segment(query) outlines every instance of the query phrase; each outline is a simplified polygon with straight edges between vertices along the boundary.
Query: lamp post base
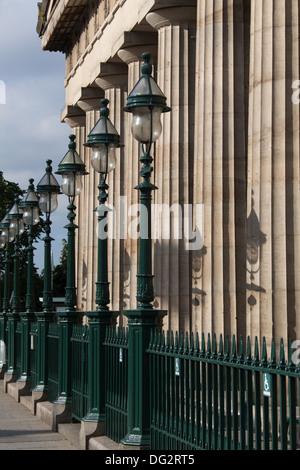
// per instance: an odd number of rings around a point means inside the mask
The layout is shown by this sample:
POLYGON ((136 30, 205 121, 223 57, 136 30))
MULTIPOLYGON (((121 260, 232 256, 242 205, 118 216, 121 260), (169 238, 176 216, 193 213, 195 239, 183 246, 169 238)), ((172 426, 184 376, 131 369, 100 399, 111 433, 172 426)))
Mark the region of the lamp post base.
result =
POLYGON ((167 313, 166 311, 150 309, 140 309, 123 312, 128 319, 128 359, 129 357, 128 367, 128 432, 121 442, 122 445, 143 448, 147 448, 150 444, 150 410, 149 405, 150 401, 149 378, 149 361, 147 351, 149 344, 151 330, 162 327, 162 319, 167 313))

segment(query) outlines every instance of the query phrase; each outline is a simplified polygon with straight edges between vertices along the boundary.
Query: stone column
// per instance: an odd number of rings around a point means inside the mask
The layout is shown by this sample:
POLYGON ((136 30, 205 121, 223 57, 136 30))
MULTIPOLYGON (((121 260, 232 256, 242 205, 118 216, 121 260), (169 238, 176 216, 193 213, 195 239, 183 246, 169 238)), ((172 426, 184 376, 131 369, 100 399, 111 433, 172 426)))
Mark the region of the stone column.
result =
POLYGON ((251 337, 258 336, 260 341, 264 335, 269 344, 273 336, 278 344, 281 337, 287 342, 289 338, 298 339, 300 334, 299 310, 300 304, 300 266, 299 262, 300 242, 299 158, 299 102, 293 94, 294 83, 299 80, 299 1, 267 0, 262 1, 252 0, 251 5, 250 91, 249 98, 248 190, 247 225, 247 332, 251 337))
MULTIPOLYGON (((108 231, 108 278, 110 285, 110 309, 119 312, 123 310, 123 296, 124 274, 123 270, 124 258, 124 245, 126 233, 122 233, 126 227, 127 219, 127 212, 124 198, 125 174, 127 167, 125 157, 127 149, 123 147, 116 150, 116 168, 108 176, 107 183, 109 187, 108 194, 107 205, 111 207, 113 211, 108 218, 109 222, 108 231)), ((124 64, 118 64, 119 73, 109 74, 104 74, 95 80, 98 86, 105 92, 105 96, 109 101, 108 107, 110 112, 109 117, 119 133, 121 144, 124 144, 125 129, 125 125, 123 108, 126 103, 127 91, 127 68, 124 64), (126 68, 125 74, 122 65, 126 68)), ((122 324, 122 318, 119 318, 120 324, 122 324)))
POLYGON ((196 8, 190 6, 188 1, 185 7, 159 9, 146 15, 147 22, 158 31, 158 48, 157 81, 161 89, 167 98, 167 102, 173 111, 162 116, 163 132, 157 143, 154 161, 154 183, 158 188, 154 196, 154 203, 162 209, 164 207, 166 211, 155 215, 157 234, 157 238, 154 245, 154 290, 156 298, 156 307, 169 312, 165 320, 166 328, 174 330, 189 330, 191 325, 191 251, 186 248, 186 241, 183 235, 183 216, 187 214, 187 205, 192 204, 193 190, 192 185, 193 163, 194 128, 195 55, 195 44, 196 8))
POLYGON ((199 0, 197 14, 197 54, 195 106, 195 124, 194 204, 199 206, 198 215, 195 207, 195 223, 203 233, 203 246, 198 250, 193 252, 193 325, 197 331, 220 334, 237 334, 238 324, 243 325, 245 314, 245 229, 246 207, 246 181, 245 183, 247 94, 246 90, 248 75, 245 71, 247 67, 246 51, 247 41, 247 2, 240 0, 199 0))
MULTIPOLYGON (((79 311, 83 311, 83 300, 87 282, 86 273, 86 267, 84 261, 84 256, 82 256, 86 249, 84 245, 84 238, 86 230, 85 222, 85 214, 84 203, 87 197, 88 187, 86 180, 86 176, 82 176, 82 180, 83 186, 81 194, 75 199, 76 211, 76 217, 75 222, 78 226, 75 235, 76 266, 77 308, 79 311)), ((74 106, 67 106, 61 116, 61 121, 69 125, 72 130, 71 132, 76 136, 76 150, 79 154, 85 164, 87 165, 86 151, 83 145, 86 140, 86 132, 85 128, 86 120, 86 116, 81 108, 74 106)))
MULTIPOLYGON (((130 130, 131 124, 131 116, 124 112, 123 117, 125 125, 124 143, 125 145, 124 155, 125 161, 124 184, 124 190, 125 200, 127 204, 127 232, 124 246, 123 291, 123 310, 135 309, 137 305, 136 297, 137 293, 138 250, 138 234, 136 230, 138 225, 139 196, 138 191, 134 189, 139 183, 139 174, 141 167, 139 160, 141 155, 139 143, 133 138, 130 130)), ((146 45, 134 46, 118 50, 118 57, 128 65, 128 93, 130 93, 141 76, 141 65, 143 61, 140 55, 144 52, 150 52, 152 55, 152 63, 156 64, 157 46, 146 45)))
MULTIPOLYGON (((78 279, 82 279, 80 288, 81 298, 79 296, 77 301, 81 304, 83 311, 90 311, 95 309, 95 285, 97 274, 97 216, 93 211, 98 205, 97 197, 98 195, 98 175, 92 167, 90 162, 91 160, 91 150, 86 148, 84 152, 84 162, 86 166, 86 170, 89 174, 85 178, 84 189, 80 197, 80 222, 82 229, 80 235, 82 239, 82 275, 78 270, 78 279)), ((98 87, 93 88, 83 89, 81 98, 77 101, 77 106, 85 112, 86 118, 86 124, 84 142, 87 142, 87 136, 93 128, 100 117, 101 99, 104 95, 98 87)))

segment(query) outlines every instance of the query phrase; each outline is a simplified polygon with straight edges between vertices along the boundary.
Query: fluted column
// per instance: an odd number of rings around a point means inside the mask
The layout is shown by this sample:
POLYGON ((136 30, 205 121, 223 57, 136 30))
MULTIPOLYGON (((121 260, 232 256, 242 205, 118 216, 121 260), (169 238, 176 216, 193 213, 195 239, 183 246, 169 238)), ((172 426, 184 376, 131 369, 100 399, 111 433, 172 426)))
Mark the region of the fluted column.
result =
MULTIPOLYGON (((127 149, 123 147, 116 150, 116 168, 108 176, 107 183, 109 187, 106 204, 112 208, 111 217, 109 215, 108 238, 108 278, 110 285, 110 309, 116 311, 122 311, 123 307, 123 296, 124 274, 123 270, 124 258, 124 246, 126 233, 124 233, 126 226, 127 213, 124 198, 124 185, 126 166, 125 156, 127 149)), ((123 107, 126 105, 128 75, 123 73, 123 69, 119 66, 121 70, 119 74, 109 75, 103 75, 96 79, 97 85, 105 92, 105 96, 109 101, 110 119, 116 128, 120 136, 121 142, 123 144, 125 132, 125 127, 123 107)), ((119 317, 120 324, 123 323, 122 318, 119 317)))
POLYGON ((154 183, 158 188, 154 195, 154 203, 161 213, 155 213, 156 240, 154 246, 154 288, 156 307, 169 312, 164 322, 167 328, 175 330, 189 330, 191 325, 191 251, 186 248, 186 241, 183 235, 183 217, 188 205, 192 203, 193 190, 192 185, 194 130, 195 55, 195 41, 196 7, 190 7, 188 1, 185 7, 159 9, 146 15, 146 19, 158 32, 157 82, 166 97, 172 111, 163 115, 162 122, 163 129, 162 136, 157 142, 154 163, 154 183))
POLYGON ((250 91, 249 103, 248 189, 247 226, 248 232, 247 247, 247 333, 252 336, 257 335, 260 339, 265 336, 269 343, 274 336, 277 343, 282 336, 286 342, 290 338, 299 338, 300 332, 299 312, 300 302, 300 267, 299 262, 300 240, 299 157, 299 103, 294 104, 292 98, 294 81, 299 79, 299 1, 295 0, 252 0, 251 5, 250 91))
MULTIPOLYGON (((98 176, 91 165, 91 153, 90 149, 85 149, 84 154, 84 161, 88 175, 84 177, 84 187, 80 199, 80 211, 78 212, 82 229, 81 235, 82 251, 80 255, 82 257, 82 278, 80 289, 81 295, 78 300, 81 304, 84 311, 95 310, 95 305, 96 289, 95 285, 97 274, 97 219, 94 210, 98 205, 97 197, 98 195, 98 176)), ((103 94, 100 89, 96 88, 95 90, 84 89, 81 97, 77 104, 85 113, 86 117, 85 135, 83 138, 86 143, 87 137, 100 117, 101 97, 103 94)), ((78 277, 81 276, 78 270, 78 277)))
MULTIPOLYGON (((125 125, 124 142, 125 146, 124 193, 127 206, 127 232, 124 245, 123 292, 123 310, 135 309, 137 305, 136 297, 137 293, 138 252, 138 235, 137 231, 138 225, 139 195, 138 191, 134 189, 139 183, 140 162, 139 159, 141 155, 139 143, 134 139, 131 133, 131 116, 127 113, 123 113, 123 117, 125 125)), ((128 65, 128 93, 130 93, 141 76, 141 67, 142 61, 141 54, 146 51, 151 53, 153 64, 156 64, 157 46, 148 45, 134 46, 118 50, 118 57, 128 65)))
POLYGON ((247 72, 247 54, 249 14, 248 9, 249 3, 242 0, 199 0, 197 12, 197 46, 195 130, 194 202, 203 206, 203 212, 196 213, 196 225, 203 228, 203 248, 193 252, 193 324, 197 331, 232 334, 243 333, 245 322, 245 239, 246 191, 245 170, 246 166, 247 72))

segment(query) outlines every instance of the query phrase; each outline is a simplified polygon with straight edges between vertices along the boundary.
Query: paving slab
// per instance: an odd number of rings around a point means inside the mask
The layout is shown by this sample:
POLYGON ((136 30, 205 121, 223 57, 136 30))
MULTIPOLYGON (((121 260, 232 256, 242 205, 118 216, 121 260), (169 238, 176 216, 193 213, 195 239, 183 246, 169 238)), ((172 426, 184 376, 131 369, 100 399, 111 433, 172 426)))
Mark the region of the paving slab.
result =
POLYGON ((34 415, 25 407, 3 391, 2 387, 0 387, 0 451, 3 450, 80 450, 77 446, 70 442, 58 433, 52 431, 49 425, 41 421, 38 417, 34 415))

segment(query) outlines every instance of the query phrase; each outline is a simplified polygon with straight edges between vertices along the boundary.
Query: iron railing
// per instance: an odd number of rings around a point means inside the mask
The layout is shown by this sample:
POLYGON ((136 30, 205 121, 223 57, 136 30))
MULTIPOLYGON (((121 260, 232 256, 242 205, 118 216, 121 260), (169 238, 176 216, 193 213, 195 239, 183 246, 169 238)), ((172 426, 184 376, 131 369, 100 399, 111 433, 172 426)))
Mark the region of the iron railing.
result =
POLYGON ((71 340, 72 348, 72 419, 79 421, 85 416, 88 410, 88 352, 89 330, 87 325, 74 325, 73 328, 71 340))
POLYGON ((211 341, 209 334, 206 345, 203 336, 201 346, 198 335, 187 335, 184 339, 182 334, 155 332, 152 335, 148 351, 150 355, 151 419, 151 450, 208 449, 242 449, 246 450, 259 449, 299 449, 299 391, 300 372, 291 361, 285 361, 283 342, 280 347, 280 360, 276 361, 274 344, 272 345, 271 358, 267 360, 267 347, 264 339, 260 356, 257 339, 255 341, 254 354, 252 357, 249 338, 244 352, 242 339, 239 344, 239 353, 234 336, 230 346, 228 336, 224 346, 221 336, 218 348, 215 335, 211 341))
POLYGON ((120 442, 125 436, 127 432, 127 408, 128 386, 128 333, 127 329, 120 327, 110 327, 106 329, 105 348, 105 365, 106 405, 106 424, 105 428, 106 436, 110 438, 116 442, 120 442))

